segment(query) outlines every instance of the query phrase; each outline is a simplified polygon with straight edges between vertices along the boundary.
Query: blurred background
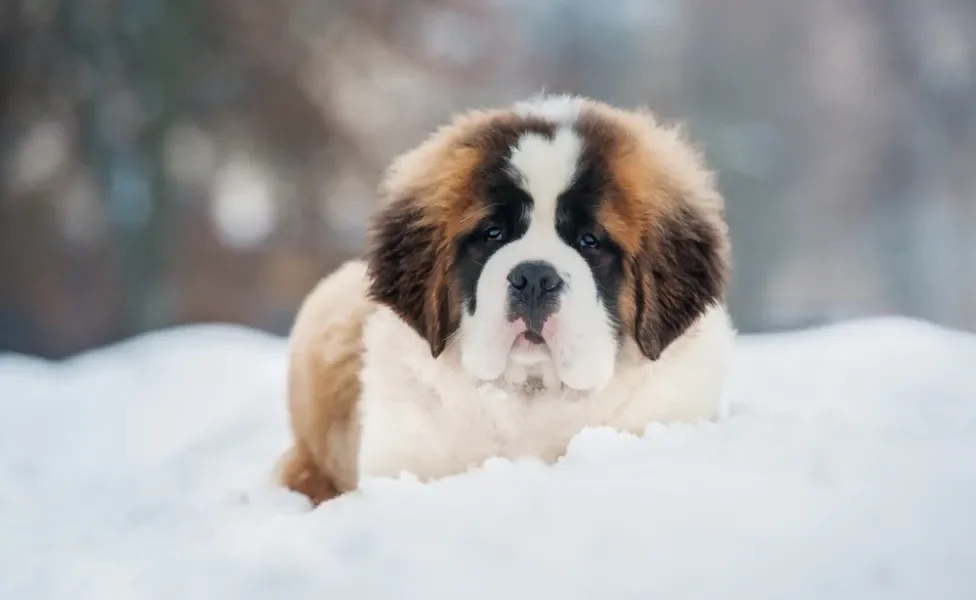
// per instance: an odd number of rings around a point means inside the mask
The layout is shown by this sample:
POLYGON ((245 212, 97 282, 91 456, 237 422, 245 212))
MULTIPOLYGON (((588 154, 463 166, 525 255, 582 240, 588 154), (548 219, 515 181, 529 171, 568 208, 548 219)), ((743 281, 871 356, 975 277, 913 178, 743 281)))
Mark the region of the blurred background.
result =
POLYGON ((375 205, 374 188, 387 161, 416 143, 457 109, 511 102, 538 91, 575 92, 622 105, 647 104, 667 121, 684 120, 716 170, 729 207, 737 271, 729 303, 740 329, 748 333, 802 327, 869 315, 906 315, 976 331, 976 2, 969 0, 432 0, 0 0, 0 349, 58 358, 164 326, 205 321, 237 323, 286 334, 298 304, 317 279, 362 249, 365 220, 375 205))

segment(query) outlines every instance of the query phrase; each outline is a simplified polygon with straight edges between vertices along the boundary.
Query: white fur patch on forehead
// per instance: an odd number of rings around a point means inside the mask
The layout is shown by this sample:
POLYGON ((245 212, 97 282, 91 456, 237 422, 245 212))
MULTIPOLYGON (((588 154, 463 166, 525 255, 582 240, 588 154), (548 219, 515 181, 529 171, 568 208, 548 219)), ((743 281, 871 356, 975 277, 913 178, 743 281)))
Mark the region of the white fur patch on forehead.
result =
POLYGON ((572 129, 564 127, 557 130, 552 139, 533 133, 522 135, 512 149, 509 161, 512 176, 532 198, 534 203, 533 222, 539 217, 554 220, 557 200, 560 194, 570 187, 576 175, 582 144, 581 140, 572 129))
POLYGON ((516 114, 523 116, 539 117, 557 123, 569 124, 577 120, 584 104, 584 98, 568 95, 547 95, 543 94, 526 100, 515 103, 513 109, 516 114))

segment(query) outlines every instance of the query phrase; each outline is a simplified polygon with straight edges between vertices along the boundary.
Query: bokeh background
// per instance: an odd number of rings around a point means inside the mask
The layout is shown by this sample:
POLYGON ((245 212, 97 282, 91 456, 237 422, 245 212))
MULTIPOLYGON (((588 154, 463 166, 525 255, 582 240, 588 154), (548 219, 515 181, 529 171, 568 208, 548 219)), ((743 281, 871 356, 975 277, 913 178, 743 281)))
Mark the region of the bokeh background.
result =
POLYGON ((318 278, 362 249, 365 220, 375 205, 374 187, 384 166, 458 109, 510 102, 543 89, 584 94, 622 105, 647 104, 668 121, 684 121, 716 170, 729 207, 737 270, 730 305, 740 329, 751 332, 803 327, 870 315, 905 315, 976 331, 976 2, 969 0, 335 0, 0 0, 0 349, 59 358, 156 328, 203 321, 237 323, 286 334, 298 304, 318 278))

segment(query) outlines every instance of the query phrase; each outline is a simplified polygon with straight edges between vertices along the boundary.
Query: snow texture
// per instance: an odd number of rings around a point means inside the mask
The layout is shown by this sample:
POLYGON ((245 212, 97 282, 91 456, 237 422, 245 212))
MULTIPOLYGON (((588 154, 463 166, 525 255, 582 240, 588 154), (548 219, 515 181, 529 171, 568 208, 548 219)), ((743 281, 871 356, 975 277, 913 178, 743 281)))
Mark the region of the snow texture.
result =
POLYGON ((719 424, 651 426, 642 438, 595 428, 579 435, 559 465, 492 460, 470 473, 423 485, 409 479, 367 481, 362 491, 310 511, 301 497, 271 487, 268 471, 286 444, 284 340, 231 326, 194 326, 153 334, 56 364, 14 356, 0 357, 0 593, 2 599, 279 599, 391 598, 456 599, 542 598, 957 599, 976 597, 976 337, 902 319, 874 319, 814 330, 741 339, 730 388, 731 418, 719 424))

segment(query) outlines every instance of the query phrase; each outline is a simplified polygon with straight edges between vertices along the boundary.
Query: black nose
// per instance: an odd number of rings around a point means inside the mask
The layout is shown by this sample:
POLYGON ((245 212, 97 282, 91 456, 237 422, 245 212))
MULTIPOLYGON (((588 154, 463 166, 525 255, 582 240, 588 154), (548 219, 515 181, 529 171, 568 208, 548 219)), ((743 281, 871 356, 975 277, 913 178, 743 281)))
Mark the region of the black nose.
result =
POLYGON ((539 298, 559 291, 563 284, 563 281, 554 268, 549 263, 538 261, 520 263, 513 268, 507 278, 512 288, 518 291, 520 296, 528 298, 539 298))
POLYGON ((557 310, 559 303, 559 292, 564 286, 564 282, 550 263, 539 261, 528 261, 516 265, 508 275, 509 289, 509 320, 523 319, 526 326, 526 339, 535 343, 543 343, 541 333, 547 318, 557 310))

